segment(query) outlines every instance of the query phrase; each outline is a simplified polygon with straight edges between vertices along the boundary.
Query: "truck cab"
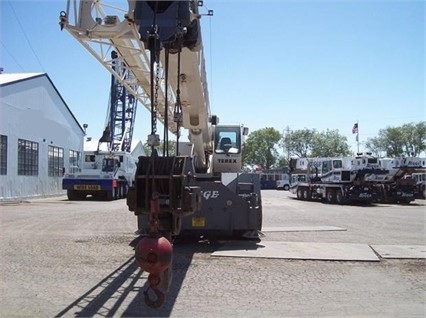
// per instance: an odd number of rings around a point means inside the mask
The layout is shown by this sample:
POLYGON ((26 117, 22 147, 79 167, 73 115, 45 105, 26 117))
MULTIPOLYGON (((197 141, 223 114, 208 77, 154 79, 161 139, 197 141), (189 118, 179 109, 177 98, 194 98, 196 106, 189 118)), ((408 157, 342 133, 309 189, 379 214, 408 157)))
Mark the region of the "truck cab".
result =
POLYGON ((415 172, 410 175, 406 175, 405 178, 411 178, 416 184, 417 191, 416 196, 417 199, 426 199, 426 172, 415 172))
POLYGON ((288 174, 283 174, 281 178, 282 179, 277 180, 276 185, 276 189, 279 190, 283 190, 288 191, 290 188, 290 178, 288 174))
POLYGON ((105 172, 115 172, 120 166, 120 162, 118 158, 114 157, 106 157, 103 159, 102 166, 102 171, 105 172))

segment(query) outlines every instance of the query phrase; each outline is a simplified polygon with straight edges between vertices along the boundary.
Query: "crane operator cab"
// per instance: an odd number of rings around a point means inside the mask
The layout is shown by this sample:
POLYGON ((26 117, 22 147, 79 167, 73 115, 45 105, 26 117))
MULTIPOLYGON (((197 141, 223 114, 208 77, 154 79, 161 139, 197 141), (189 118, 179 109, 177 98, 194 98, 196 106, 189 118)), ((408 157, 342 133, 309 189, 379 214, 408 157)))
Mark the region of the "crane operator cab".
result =
POLYGON ((242 164, 242 154, 243 136, 248 135, 248 128, 237 125, 219 125, 215 127, 214 139, 215 145, 213 164, 213 169, 214 173, 231 172, 241 172, 242 164))
POLYGON ((234 147, 236 143, 235 138, 233 142, 230 137, 222 137, 219 142, 218 148, 217 149, 217 153, 228 153, 231 151, 231 153, 236 153, 238 152, 238 148, 234 147), (231 147, 232 148, 232 152, 231 149, 231 147))
POLYGON ((111 158, 105 158, 103 159, 102 170, 104 172, 113 172, 120 167, 120 163, 118 159, 113 157, 111 158))

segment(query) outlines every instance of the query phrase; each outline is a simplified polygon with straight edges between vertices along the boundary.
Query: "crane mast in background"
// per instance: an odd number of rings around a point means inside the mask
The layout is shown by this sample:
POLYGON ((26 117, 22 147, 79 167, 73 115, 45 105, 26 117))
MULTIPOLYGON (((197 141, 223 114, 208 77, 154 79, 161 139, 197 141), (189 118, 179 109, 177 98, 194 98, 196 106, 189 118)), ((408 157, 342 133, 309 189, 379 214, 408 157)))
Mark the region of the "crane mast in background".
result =
MULTIPOLYGON (((83 163, 81 171, 70 173, 66 173, 62 179, 62 188, 67 191, 68 200, 80 200, 85 199, 88 195, 94 198, 111 200, 124 198, 128 195, 128 190, 134 183, 138 156, 143 154, 141 150, 141 145, 136 146, 132 153, 132 141, 137 105, 137 101, 129 91, 122 84, 119 80, 112 75, 111 80, 110 92, 105 127, 102 135, 98 142, 97 149, 84 149, 83 163), (104 143, 107 145, 106 149, 100 145, 104 143)), ((112 69, 124 79, 129 80, 132 74, 124 65, 118 56, 115 50, 111 52, 112 64, 111 62, 112 69)))
MULTIPOLYGON (((205 147, 212 148, 210 123, 211 118, 206 79, 205 65, 199 28, 199 20, 201 16, 198 12, 198 1, 176 1, 179 10, 185 13, 185 19, 189 26, 181 29, 183 45, 181 52, 182 74, 166 74, 166 64, 170 70, 178 70, 178 54, 160 54, 163 45, 168 46, 167 50, 176 53, 177 46, 172 47, 171 40, 174 30, 167 30, 171 34, 168 43, 162 42, 157 48, 155 54, 155 61, 151 58, 148 46, 149 39, 144 34, 152 25, 151 8, 156 1, 128 1, 128 8, 117 7, 110 5, 105 1, 67 0, 67 10, 60 13, 60 23, 61 29, 65 29, 114 76, 129 93, 152 113, 153 107, 156 118, 164 124, 167 130, 178 136, 180 127, 188 128, 193 143, 196 144, 197 157, 200 162, 204 160, 205 147), (133 74, 130 78, 125 78, 114 68, 118 58, 123 62, 123 67, 133 74), (151 69, 153 61, 155 65, 155 73, 156 85, 155 92, 152 91, 152 74, 151 69), (113 59, 110 55, 112 51, 116 51, 119 56, 113 59), (195 38, 195 44, 189 44, 188 37, 195 38), (152 102, 152 94, 155 94, 155 106, 152 102), (191 3, 191 13, 186 7, 191 3), (180 107, 187 108, 185 112, 181 111, 180 107)), ((173 5, 174 1, 160 1, 160 11, 166 6, 173 5)), ((155 143, 155 137, 148 137, 148 143, 155 143)), ((165 28, 161 28, 158 35, 164 35, 165 28)))
MULTIPOLYGON (((98 148, 99 151, 99 145, 104 142, 108 144, 108 151, 120 151, 131 152, 133 133, 136 115, 137 105, 137 100, 121 82, 113 75, 111 75, 111 86, 110 90, 109 103, 104 131, 102 136, 99 141, 98 148)), ((127 81, 130 81, 132 74, 125 66, 123 62, 119 58, 116 51, 111 51, 111 57, 112 61, 111 65, 113 70, 123 79, 127 81)))
MULTIPOLYGON (((117 8, 99 0, 68 0, 66 10, 60 13, 60 28, 65 29, 87 49, 113 76, 120 83, 119 87, 147 108, 151 115, 151 133, 147 138, 152 150, 151 156, 139 156, 134 186, 129 189, 126 202, 128 207, 137 217, 139 234, 144 237, 139 242, 135 250, 136 261, 143 270, 150 273, 148 279, 150 291, 156 295, 156 301, 151 301, 147 289, 144 302, 151 307, 160 307, 164 300, 164 293, 159 287, 160 281, 167 292, 171 282, 172 237, 177 235, 206 236, 225 236, 258 239, 262 224, 262 212, 259 174, 242 172, 242 155, 243 139, 249 130, 240 124, 219 125, 217 116, 211 115, 203 49, 199 8, 204 1, 140 1, 128 0, 128 8, 117 8), (178 146, 180 129, 185 128, 189 133, 189 143, 182 143, 183 150, 170 157, 167 150, 160 156, 156 150, 160 140, 157 130, 157 119, 165 126, 164 140, 166 144, 169 131, 177 136, 178 146)), ((114 139, 113 130, 123 127, 122 117, 111 111, 109 139, 114 139)), ((114 94, 120 103, 125 94, 114 94)), ((213 15, 209 9, 207 15, 213 15)))

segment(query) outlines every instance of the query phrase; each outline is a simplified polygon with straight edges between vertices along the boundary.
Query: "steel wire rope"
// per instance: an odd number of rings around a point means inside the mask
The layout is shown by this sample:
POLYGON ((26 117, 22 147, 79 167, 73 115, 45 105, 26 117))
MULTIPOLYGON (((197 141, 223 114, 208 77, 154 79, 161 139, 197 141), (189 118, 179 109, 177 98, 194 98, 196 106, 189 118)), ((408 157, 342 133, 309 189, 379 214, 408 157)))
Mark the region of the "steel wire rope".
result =
POLYGON ((165 50, 165 104, 164 123, 163 144, 163 156, 169 156, 169 148, 168 141, 169 143, 168 132, 168 83, 169 63, 169 50, 167 47, 165 50))
POLYGON ((45 73, 44 67, 43 66, 39 58, 30 42, 22 25, 19 19, 13 6, 12 5, 11 1, 8 1, 8 3, 13 13, 20 28, 27 42, 39 65, 44 73, 45 73))
POLYGON ((182 42, 182 38, 180 38, 179 41, 178 53, 177 74, 177 84, 176 97, 175 112, 174 117, 177 125, 176 132, 176 155, 180 154, 179 153, 179 148, 180 130, 183 118, 182 117, 182 107, 180 97, 180 82, 181 60, 182 42))
MULTIPOLYGON (((213 89, 213 58, 212 49, 213 45, 212 36, 212 20, 210 16, 209 23, 209 50, 210 76, 209 76, 210 78, 209 83, 210 81, 210 85, 207 85, 207 82, 206 84, 211 90, 212 93, 213 89)), ((210 11, 210 9, 206 6, 204 5, 207 10, 210 11)), ((210 101, 209 102, 210 104, 210 101)))
POLYGON ((151 205, 156 205, 159 199, 155 181, 156 169, 158 169, 155 164, 156 162, 157 152, 155 146, 156 137, 155 136, 157 128, 156 126, 157 122, 157 112, 158 86, 158 82, 159 78, 158 74, 159 68, 159 58, 157 58, 158 27, 156 24, 156 17, 158 6, 158 2, 156 2, 154 15, 153 18, 153 22, 149 36, 150 62, 150 82, 151 104, 151 145, 151 159, 150 157, 151 165, 151 192, 149 217, 150 229, 150 236, 159 236, 158 219, 157 211, 154 213, 153 209, 156 209, 151 205), (154 80, 154 66, 156 66, 155 75, 156 75, 154 80))
POLYGON ((0 41, 2 45, 6 52, 7 53, 8 53, 13 60, 22 71, 25 72, 25 70, 19 63, 14 56, 8 49, 3 42, 4 41, 0 41))

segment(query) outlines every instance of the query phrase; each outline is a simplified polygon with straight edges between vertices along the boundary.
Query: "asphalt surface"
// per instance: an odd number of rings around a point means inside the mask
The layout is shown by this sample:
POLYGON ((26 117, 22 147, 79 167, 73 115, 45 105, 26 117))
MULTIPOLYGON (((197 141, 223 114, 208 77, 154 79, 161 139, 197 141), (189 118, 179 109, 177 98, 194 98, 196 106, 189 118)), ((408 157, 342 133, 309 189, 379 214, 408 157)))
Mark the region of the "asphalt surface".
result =
MULTIPOLYGON (((0 202, 1 237, 0 284, 0 317, 187 317, 191 316, 210 317, 425 317, 426 274, 425 259, 388 259, 380 258, 380 262, 301 260, 263 258, 213 257, 212 253, 223 247, 226 241, 198 241, 178 240, 174 241, 173 281, 164 305, 158 309, 147 308, 143 299, 147 276, 135 266, 133 245, 135 241, 136 218, 127 208, 124 200, 109 202, 88 201, 70 202, 64 196, 18 202, 0 202)), ((425 225, 426 208, 424 199, 407 205, 341 206, 295 200, 287 191, 268 190, 262 192, 263 201, 264 227, 339 227, 345 231, 265 231, 260 242, 358 243, 372 245, 399 245, 426 246, 425 225)))

